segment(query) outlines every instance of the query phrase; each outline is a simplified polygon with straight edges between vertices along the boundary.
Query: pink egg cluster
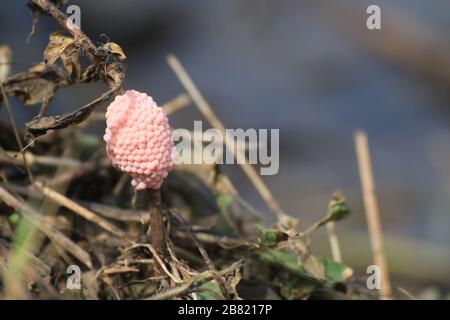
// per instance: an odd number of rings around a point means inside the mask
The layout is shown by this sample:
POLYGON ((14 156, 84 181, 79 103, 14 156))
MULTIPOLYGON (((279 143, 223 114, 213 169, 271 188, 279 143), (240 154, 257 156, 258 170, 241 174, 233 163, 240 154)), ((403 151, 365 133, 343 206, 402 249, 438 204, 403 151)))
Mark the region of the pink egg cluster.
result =
POLYGON ((118 95, 106 110, 106 122, 107 126, 104 137, 108 156, 115 167, 131 175, 132 179, 132 185, 139 191, 147 188, 154 189, 160 188, 162 182, 173 166, 174 149, 167 117, 162 108, 158 107, 152 97, 134 90, 128 90, 122 95, 118 95))

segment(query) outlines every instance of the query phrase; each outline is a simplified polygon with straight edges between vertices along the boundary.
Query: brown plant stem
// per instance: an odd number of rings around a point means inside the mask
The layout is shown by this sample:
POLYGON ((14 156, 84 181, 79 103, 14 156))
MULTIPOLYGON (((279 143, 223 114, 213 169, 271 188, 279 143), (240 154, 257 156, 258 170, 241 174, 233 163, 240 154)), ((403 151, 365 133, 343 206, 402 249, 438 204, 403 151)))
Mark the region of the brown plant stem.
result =
POLYGON ((148 189, 147 192, 149 203, 149 214, 150 212, 149 221, 151 243, 153 247, 158 253, 164 257, 167 253, 166 242, 166 231, 165 224, 163 220, 162 210, 161 191, 160 189, 148 189))
POLYGON ((31 0, 31 2, 38 6, 44 13, 53 17, 58 23, 61 27, 71 34, 75 38, 83 39, 82 40, 86 45, 89 54, 93 56, 90 57, 93 58, 94 53, 96 49, 96 47, 92 41, 87 37, 81 29, 69 27, 67 23, 67 16, 62 12, 52 3, 47 0, 31 0))
POLYGON ((99 52, 98 48, 88 36, 80 29, 69 24, 67 15, 60 11, 57 6, 48 0, 29 0, 29 3, 35 5, 45 14, 55 19, 59 26, 71 35, 75 39, 80 41, 82 47, 85 51, 88 58, 95 64, 105 64, 105 74, 102 76, 104 81, 112 91, 112 94, 121 94, 124 92, 123 85, 123 81, 125 73, 122 63, 118 65, 106 63, 105 57, 99 52), (111 73, 107 70, 113 71, 116 71, 111 73))

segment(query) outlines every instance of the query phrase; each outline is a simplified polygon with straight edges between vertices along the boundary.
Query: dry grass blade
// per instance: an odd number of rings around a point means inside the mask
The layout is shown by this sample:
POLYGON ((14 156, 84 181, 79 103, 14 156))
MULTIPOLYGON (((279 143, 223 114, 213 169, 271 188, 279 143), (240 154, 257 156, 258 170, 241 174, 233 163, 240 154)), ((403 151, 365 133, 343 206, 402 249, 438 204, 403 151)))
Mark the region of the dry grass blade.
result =
POLYGON ((148 244, 136 244, 126 249, 131 250, 137 248, 144 248, 148 249, 158 264, 166 275, 175 283, 181 283, 182 281, 176 277, 169 271, 161 258, 152 245, 148 244))
POLYGON ((184 108, 190 104, 192 102, 188 94, 182 93, 172 100, 164 104, 162 107, 167 115, 169 115, 178 111, 184 108))
POLYGON ((32 223, 42 232, 53 242, 78 259, 87 267, 91 269, 92 267, 92 263, 89 254, 80 247, 70 239, 60 232, 51 226, 41 221, 39 215, 32 209, 27 206, 22 202, 17 199, 6 190, 0 186, 0 199, 4 201, 7 205, 19 212, 27 219, 32 223))
MULTIPOLYGON (((32 165, 55 166, 61 166, 67 168, 76 168, 81 165, 81 161, 74 159, 66 159, 58 157, 47 156, 35 155, 30 152, 24 152, 23 154, 26 159, 28 165, 32 166, 32 165)), ((16 152, 10 151, 6 151, 6 154, 0 154, 0 163, 15 164, 19 164, 24 165, 23 157, 18 157, 16 152)))
POLYGON ((0 273, 3 277, 3 282, 5 290, 5 299, 23 298, 28 296, 21 285, 22 280, 26 285, 27 287, 40 286, 46 289, 47 293, 57 296, 55 288, 47 281, 48 278, 51 273, 51 268, 40 260, 39 258, 21 248, 16 247, 12 250, 0 242, 0 273), (27 262, 23 269, 21 274, 17 274, 15 279, 11 278, 12 272, 11 268, 16 264, 14 260, 18 252, 25 255, 27 258, 27 262))
POLYGON ((149 217, 149 211, 138 210, 140 211, 132 210, 122 209, 102 204, 90 202, 80 202, 91 210, 107 218, 113 219, 118 221, 131 222, 139 222, 143 224, 148 223, 149 217))
POLYGON ((417 300, 417 298, 407 290, 402 287, 397 287, 397 290, 406 296, 411 300, 417 300))
POLYGON ((6 45, 0 45, 0 82, 2 82, 6 81, 11 69, 11 61, 12 53, 10 48, 6 45))
POLYGON ((134 240, 123 231, 106 220, 96 215, 96 214, 80 205, 61 194, 45 186, 41 182, 37 182, 32 185, 38 190, 45 196, 82 217, 87 220, 93 222, 101 228, 109 232, 117 237, 130 243, 134 243, 134 240))
POLYGON ((380 297, 383 299, 392 299, 392 293, 390 284, 389 273, 387 262, 385 255, 384 243, 379 211, 371 162, 371 158, 368 143, 367 134, 361 130, 355 132, 354 138, 362 189, 366 215, 371 242, 374 262, 380 269, 381 275, 381 280, 380 297))

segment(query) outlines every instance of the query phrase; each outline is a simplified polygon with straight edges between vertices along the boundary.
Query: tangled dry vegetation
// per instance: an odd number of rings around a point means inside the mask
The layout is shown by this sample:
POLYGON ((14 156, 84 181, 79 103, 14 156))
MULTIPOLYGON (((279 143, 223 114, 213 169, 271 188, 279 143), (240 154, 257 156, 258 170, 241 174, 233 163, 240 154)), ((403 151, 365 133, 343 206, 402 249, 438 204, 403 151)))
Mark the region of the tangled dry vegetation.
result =
MULTIPOLYGON (((8 109, 9 123, 0 123, 0 275, 0 292, 3 298, 60 299, 315 299, 344 299, 365 298, 369 295, 351 278, 352 270, 338 261, 316 256, 310 251, 309 237, 317 228, 345 217, 349 212, 342 195, 333 195, 323 220, 301 232, 299 222, 282 211, 263 183, 247 165, 242 167, 277 218, 275 226, 264 227, 257 212, 239 195, 229 178, 222 173, 219 165, 201 165, 177 166, 163 184, 161 206, 167 237, 165 253, 157 252, 150 241, 152 231, 148 227, 149 212, 146 201, 129 186, 129 177, 112 168, 105 154, 102 138, 87 134, 84 129, 97 121, 104 121, 104 113, 95 109, 123 90, 126 55, 117 43, 110 42, 97 46, 80 30, 67 27, 65 15, 58 9, 58 1, 30 0, 29 4, 35 24, 40 16, 47 15, 59 22, 60 29, 50 35, 43 62, 34 65, 26 71, 1 79, 1 106, 8 109), (69 113, 58 116, 45 116, 47 108, 60 88, 102 80, 109 88, 98 99, 69 113), (26 105, 34 105, 39 109, 35 118, 26 124, 25 132, 17 130, 7 97, 21 97, 26 105), (78 280, 66 272, 71 264, 81 268, 81 289, 70 289, 67 278, 78 280)), ((171 55, 169 62, 187 91, 163 106, 168 114, 194 103, 213 126, 221 128, 221 123, 197 90, 177 59, 171 55)), ((0 66, 4 74, 7 62, 0 66)))

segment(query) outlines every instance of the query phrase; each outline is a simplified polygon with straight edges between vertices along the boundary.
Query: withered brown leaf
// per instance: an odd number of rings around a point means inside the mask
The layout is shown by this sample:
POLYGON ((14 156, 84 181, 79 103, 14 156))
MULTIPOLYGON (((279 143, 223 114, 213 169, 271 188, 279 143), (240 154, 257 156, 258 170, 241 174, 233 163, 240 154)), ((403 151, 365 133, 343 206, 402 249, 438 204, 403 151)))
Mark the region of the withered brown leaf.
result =
POLYGON ((67 74, 60 68, 56 66, 51 66, 42 64, 38 64, 31 67, 28 71, 15 74, 8 78, 4 85, 7 95, 19 97, 23 99, 25 105, 34 105, 42 102, 51 100, 57 88, 67 85, 70 81, 67 77, 67 74))
POLYGON ((49 42, 44 52, 44 61, 49 64, 55 64, 59 58, 62 62, 69 75, 70 76, 74 75, 79 80, 81 73, 81 68, 79 58, 81 39, 74 39, 73 37, 62 34, 58 32, 52 32, 49 37, 49 42))
POLYGON ((51 116, 37 117, 32 120, 26 124, 26 126, 28 133, 35 137, 45 134, 49 130, 56 130, 66 128, 72 125, 80 123, 87 119, 96 107, 107 101, 118 89, 117 87, 109 90, 103 94, 103 95, 84 106, 72 112, 59 116, 51 116))
POLYGON ((126 58, 126 56, 123 50, 117 43, 112 42, 108 42, 101 47, 110 53, 117 56, 119 60, 125 60, 126 58))

